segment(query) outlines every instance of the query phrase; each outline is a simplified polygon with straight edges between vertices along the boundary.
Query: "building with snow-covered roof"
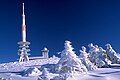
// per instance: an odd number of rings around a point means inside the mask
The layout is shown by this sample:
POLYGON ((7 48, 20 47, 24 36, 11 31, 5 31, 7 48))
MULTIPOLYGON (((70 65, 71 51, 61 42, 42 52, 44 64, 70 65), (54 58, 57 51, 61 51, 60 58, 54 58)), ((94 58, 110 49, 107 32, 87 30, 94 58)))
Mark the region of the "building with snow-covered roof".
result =
POLYGON ((45 58, 49 58, 49 54, 48 56, 49 51, 45 46, 43 50, 41 50, 42 52, 42 57, 45 58))

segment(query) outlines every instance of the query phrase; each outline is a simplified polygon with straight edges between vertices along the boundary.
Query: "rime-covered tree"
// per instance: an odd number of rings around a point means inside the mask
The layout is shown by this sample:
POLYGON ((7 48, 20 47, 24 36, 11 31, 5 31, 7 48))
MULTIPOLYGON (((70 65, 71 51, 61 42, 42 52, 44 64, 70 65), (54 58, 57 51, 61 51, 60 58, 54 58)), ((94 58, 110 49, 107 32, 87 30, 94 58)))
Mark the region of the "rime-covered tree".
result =
POLYGON ((99 50, 96 55, 96 59, 95 62, 98 67, 109 67, 109 66, 111 63, 112 62, 108 59, 107 58, 105 53, 106 51, 101 47, 99 47, 99 50))
POLYGON ((112 63, 120 63, 120 56, 119 58, 117 54, 110 44, 106 44, 107 47, 106 52, 108 59, 111 60, 112 63))
POLYGON ((81 60, 80 60, 73 50, 73 48, 70 41, 65 41, 64 48, 65 48, 61 53, 61 58, 58 63, 57 66, 57 67, 59 71, 60 72, 62 73, 66 73, 71 72, 69 73, 76 72, 86 72, 87 70, 87 69, 84 64, 82 64, 81 60))
POLYGON ((80 54, 79 57, 82 62, 86 67, 88 70, 93 70, 97 69, 97 65, 96 67, 89 59, 89 56, 87 52, 86 53, 86 49, 83 45, 82 47, 82 50, 80 50, 80 54))
POLYGON ((107 59, 106 55, 106 51, 101 47, 98 47, 96 44, 95 47, 92 43, 88 45, 89 49, 89 53, 90 61, 96 65, 98 67, 108 67, 109 65, 110 63, 111 65, 111 61, 108 59, 107 59))
POLYGON ((99 50, 97 44, 95 47, 92 43, 88 45, 89 49, 89 58, 92 63, 95 63, 97 53, 99 50))

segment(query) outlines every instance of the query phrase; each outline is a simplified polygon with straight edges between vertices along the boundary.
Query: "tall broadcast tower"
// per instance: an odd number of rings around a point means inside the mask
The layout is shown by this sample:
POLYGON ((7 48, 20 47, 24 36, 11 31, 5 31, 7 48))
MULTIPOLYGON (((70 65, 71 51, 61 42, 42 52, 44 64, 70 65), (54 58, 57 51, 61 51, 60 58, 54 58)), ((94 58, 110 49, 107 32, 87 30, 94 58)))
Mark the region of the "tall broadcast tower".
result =
POLYGON ((19 46, 20 50, 19 48, 18 53, 20 57, 19 62, 29 61, 29 57, 28 59, 29 53, 27 53, 31 50, 29 48, 30 42, 26 41, 26 30, 25 17, 24 4, 23 2, 23 7, 22 11, 23 9, 22 18, 22 41, 21 41, 17 43, 21 46, 19 46))

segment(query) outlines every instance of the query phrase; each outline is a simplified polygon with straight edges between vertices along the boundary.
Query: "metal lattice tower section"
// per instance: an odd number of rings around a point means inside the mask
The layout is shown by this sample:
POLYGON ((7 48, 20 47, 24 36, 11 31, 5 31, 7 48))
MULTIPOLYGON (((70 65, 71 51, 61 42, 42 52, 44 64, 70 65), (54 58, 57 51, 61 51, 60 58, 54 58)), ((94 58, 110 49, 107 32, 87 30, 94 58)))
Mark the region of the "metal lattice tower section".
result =
POLYGON ((24 3, 23 2, 23 7, 22 20, 22 41, 21 41, 17 43, 21 46, 18 47, 21 49, 18 50, 18 54, 20 57, 19 62, 29 61, 29 60, 28 56, 31 55, 27 52, 30 52, 29 46, 30 44, 30 42, 26 41, 26 30, 25 17, 24 7, 24 3))

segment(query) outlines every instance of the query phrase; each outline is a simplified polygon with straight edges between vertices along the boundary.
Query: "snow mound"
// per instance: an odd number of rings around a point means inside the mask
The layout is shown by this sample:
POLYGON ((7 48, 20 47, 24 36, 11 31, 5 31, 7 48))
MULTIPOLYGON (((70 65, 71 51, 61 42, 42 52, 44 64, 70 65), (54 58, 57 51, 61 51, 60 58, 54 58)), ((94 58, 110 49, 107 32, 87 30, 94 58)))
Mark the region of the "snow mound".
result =
POLYGON ((55 80, 57 79, 52 79, 56 76, 58 76, 58 74, 50 73, 47 68, 45 68, 42 70, 42 74, 39 76, 38 80, 55 80))
POLYGON ((39 69, 35 67, 33 68, 29 68, 25 70, 24 69, 23 76, 37 76, 41 75, 41 73, 39 69))
POLYGON ((5 80, 7 79, 1 78, 0 79, 1 80, 5 80))

